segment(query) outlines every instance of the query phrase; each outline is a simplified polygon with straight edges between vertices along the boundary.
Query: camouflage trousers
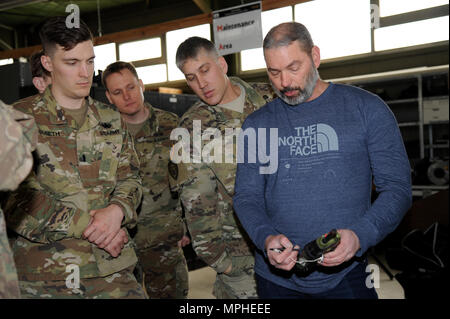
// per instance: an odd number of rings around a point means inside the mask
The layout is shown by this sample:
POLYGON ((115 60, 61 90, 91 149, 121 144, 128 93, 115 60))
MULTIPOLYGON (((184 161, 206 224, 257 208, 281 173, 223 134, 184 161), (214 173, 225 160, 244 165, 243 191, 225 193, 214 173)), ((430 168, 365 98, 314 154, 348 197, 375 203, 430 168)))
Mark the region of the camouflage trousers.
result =
POLYGON ((178 242, 182 237, 184 233, 183 224, 180 213, 175 209, 173 200, 167 199, 171 196, 168 190, 159 199, 159 210, 155 211, 153 206, 147 201, 151 201, 154 206, 153 199, 148 196, 144 196, 144 204, 141 212, 139 216, 135 234, 132 238, 136 245, 136 253, 138 257, 138 263, 137 267, 141 269, 142 277, 139 282, 142 282, 147 294, 150 299, 183 299, 187 298, 188 288, 188 272, 185 257, 182 249, 178 247, 178 242))
POLYGON ((162 244, 143 250, 136 250, 137 255, 139 260, 138 265, 142 268, 143 278, 142 282, 147 294, 150 299, 186 299, 188 292, 188 270, 186 261, 182 249, 176 246, 169 249, 162 244))
POLYGON ((121 271, 105 277, 99 278, 81 278, 79 284, 79 288, 69 288, 65 281, 19 281, 22 298, 29 299, 40 299, 44 298, 55 299, 146 299, 144 291, 132 273, 132 268, 130 267, 121 271))
POLYGON ((217 274, 213 289, 213 295, 218 299, 256 299, 258 298, 256 286, 256 282, 254 270, 253 271, 254 260, 253 256, 248 256, 244 257, 238 257, 232 259, 238 259, 240 265, 235 264, 235 269, 233 270, 231 275, 221 274, 217 274))
POLYGON ((5 222, 4 221, 3 214, 0 208, 0 299, 13 299, 20 298, 18 278, 16 270, 12 252, 10 248, 6 232, 5 222))

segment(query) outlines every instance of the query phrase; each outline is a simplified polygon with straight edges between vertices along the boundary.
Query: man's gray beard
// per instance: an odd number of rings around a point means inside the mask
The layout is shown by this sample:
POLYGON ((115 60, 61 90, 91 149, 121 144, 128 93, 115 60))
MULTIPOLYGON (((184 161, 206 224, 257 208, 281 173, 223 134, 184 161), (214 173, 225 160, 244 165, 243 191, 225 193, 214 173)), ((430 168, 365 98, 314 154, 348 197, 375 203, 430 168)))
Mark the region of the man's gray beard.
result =
POLYGON ((319 78, 319 74, 318 71, 312 63, 311 68, 306 81, 305 86, 302 90, 299 86, 299 88, 294 88, 299 91, 299 96, 289 97, 276 88, 272 81, 270 80, 271 85, 276 94, 285 102, 290 105, 297 105, 306 101, 311 97, 315 87, 319 78))

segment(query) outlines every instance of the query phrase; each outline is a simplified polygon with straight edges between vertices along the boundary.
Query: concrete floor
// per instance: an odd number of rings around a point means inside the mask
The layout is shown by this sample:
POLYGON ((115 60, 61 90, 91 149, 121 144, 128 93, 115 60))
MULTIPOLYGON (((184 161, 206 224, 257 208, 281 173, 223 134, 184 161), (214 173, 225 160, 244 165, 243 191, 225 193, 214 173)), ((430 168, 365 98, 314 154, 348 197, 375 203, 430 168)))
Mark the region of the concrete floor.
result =
MULTIPOLYGON (((213 284, 215 280, 216 272, 209 267, 204 267, 189 272, 189 290, 188 299, 216 299, 212 294, 213 284)), ((380 299, 404 299, 404 291, 401 285, 395 279, 391 280, 387 274, 377 263, 373 258, 369 257, 369 265, 374 265, 378 266, 379 272, 379 288, 375 287, 380 299)), ((384 263, 387 267, 383 257, 379 257, 380 261, 384 263)), ((391 270, 394 275, 398 272, 391 270)))

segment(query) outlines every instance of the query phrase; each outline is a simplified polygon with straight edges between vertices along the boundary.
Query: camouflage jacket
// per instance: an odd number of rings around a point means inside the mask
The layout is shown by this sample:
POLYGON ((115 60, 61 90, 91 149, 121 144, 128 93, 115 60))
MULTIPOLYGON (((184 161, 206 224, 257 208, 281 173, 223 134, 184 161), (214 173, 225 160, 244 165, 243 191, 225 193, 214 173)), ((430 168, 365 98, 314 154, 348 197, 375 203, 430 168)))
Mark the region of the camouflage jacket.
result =
MULTIPOLYGON (((173 191, 179 190, 181 200, 185 209, 186 220, 196 254, 219 273, 225 271, 231 263, 231 256, 253 256, 253 245, 240 224, 233 210, 232 201, 237 163, 235 153, 236 147, 235 139, 231 139, 233 150, 233 158, 232 163, 227 163, 223 157, 221 163, 207 163, 203 160, 198 164, 192 162, 178 164, 176 176, 171 175, 171 186, 173 191)), ((191 151, 195 147, 192 142, 194 120, 201 120, 201 129, 203 133, 206 128, 214 128, 219 130, 223 138, 226 128, 240 128, 247 116, 274 98, 273 92, 269 84, 248 84, 238 78, 230 77, 231 83, 240 83, 245 89, 245 103, 243 113, 234 111, 217 106, 210 106, 201 101, 197 102, 182 116, 179 127, 188 129, 191 139, 191 151)), ((202 148, 210 141, 202 141, 202 148)))
MULTIPOLYGON (((19 184, 28 174, 32 167, 33 161, 31 152, 35 148, 37 141, 37 131, 32 117, 16 110, 0 101, 0 191, 12 190, 16 189, 19 184)), ((19 288, 17 274, 12 253, 8 241, 3 213, 0 207, 0 299, 7 298, 20 298, 19 288)))
POLYGON ((145 241, 135 241, 139 249, 147 248, 153 245, 155 241, 159 240, 176 247, 177 243, 184 234, 183 222, 181 218, 181 213, 180 202, 178 198, 172 196, 169 186, 168 173, 168 167, 171 143, 169 139, 172 129, 176 128, 178 121, 177 115, 160 109, 154 108, 149 104, 145 102, 145 106, 149 109, 149 117, 144 125, 138 133, 134 136, 135 148, 140 160, 140 175, 142 180, 143 192, 143 198, 138 220, 138 225, 142 225, 144 229, 151 229, 151 233, 145 235, 145 241))
POLYGON ((103 208, 113 203, 120 206, 124 213, 123 226, 133 226, 136 222, 137 216, 135 210, 142 196, 142 188, 138 170, 139 161, 135 152, 132 140, 118 112, 110 106, 87 98, 88 108, 84 124, 78 130, 75 120, 59 106, 53 96, 49 87, 43 94, 30 97, 14 103, 16 109, 34 116, 39 131, 35 168, 17 190, 9 198, 5 207, 7 226, 20 235, 14 243, 13 247, 19 279, 26 280, 62 280, 67 276, 66 267, 69 263, 78 265, 81 278, 105 276, 114 273, 134 264, 137 259, 130 239, 117 258, 113 258, 105 251, 83 239, 82 234, 90 220, 89 210, 103 208))

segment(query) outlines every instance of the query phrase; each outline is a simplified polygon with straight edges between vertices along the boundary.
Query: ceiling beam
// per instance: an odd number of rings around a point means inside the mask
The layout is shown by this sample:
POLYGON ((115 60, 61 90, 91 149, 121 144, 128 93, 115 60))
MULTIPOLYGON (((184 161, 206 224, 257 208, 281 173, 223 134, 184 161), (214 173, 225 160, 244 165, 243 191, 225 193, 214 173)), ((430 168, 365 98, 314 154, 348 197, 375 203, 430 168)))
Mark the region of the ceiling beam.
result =
POLYGON ((0 51, 0 59, 12 58, 27 57, 31 56, 33 53, 42 49, 42 45, 37 45, 35 46, 23 48, 15 49, 4 51, 0 51))
POLYGON ((0 39, 0 47, 2 47, 8 50, 14 49, 9 45, 9 44, 4 41, 5 40, 0 39))
MULTIPOLYGON (((119 32, 112 33, 99 37, 95 37, 94 40, 95 45, 106 44, 108 43, 133 41, 147 38, 162 35, 169 31, 195 26, 201 24, 212 23, 212 19, 211 14, 203 14, 189 17, 143 27, 119 32)), ((39 50, 43 47, 40 45, 35 45, 35 46, 10 50, 4 51, 0 51, 0 59, 11 58, 27 57, 39 50)))
POLYGON ((384 17, 380 17, 380 27, 385 27, 412 22, 434 18, 445 16, 449 16, 449 5, 448 4, 440 6, 429 8, 411 12, 384 17))
MULTIPOLYGON (((208 23, 212 23, 212 16, 210 12, 198 15, 184 18, 156 24, 150 25, 144 27, 132 29, 124 31, 107 34, 94 39, 94 43, 97 45, 116 42, 122 42, 133 41, 161 35, 169 31, 208 23)), ((35 46, 4 51, 0 51, 0 59, 9 58, 27 57, 42 48, 40 44, 35 46)), ((264 11, 310 1, 312 0, 262 0, 262 10, 264 11)))
POLYGON ((211 6, 211 1, 209 0, 192 0, 200 9, 203 13, 210 13, 212 11, 211 6))
POLYGON ((0 23, 0 28, 2 28, 10 31, 14 31, 14 28, 11 27, 0 23))
POLYGON ((263 0, 262 3, 262 9, 263 11, 270 10, 283 7, 311 1, 312 0, 263 0))
MULTIPOLYGON (((115 42, 125 42, 138 40, 147 38, 155 36, 159 36, 169 31, 185 28, 208 23, 212 23, 212 19, 211 14, 201 14, 195 16, 174 20, 129 30, 117 32, 105 35, 104 36, 95 38, 94 42, 97 45, 115 42)), ((1 51, 0 54, 1 57, 1 51)))
POLYGON ((49 1, 47 0, 9 0, 11 1, 5 0, 7 1, 1 1, 0 4, 0 11, 12 9, 19 7, 25 6, 31 4, 32 4, 49 1))

